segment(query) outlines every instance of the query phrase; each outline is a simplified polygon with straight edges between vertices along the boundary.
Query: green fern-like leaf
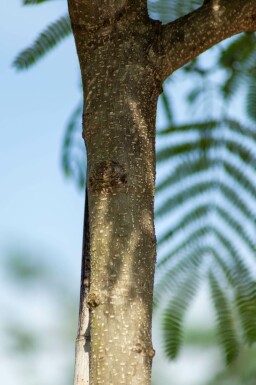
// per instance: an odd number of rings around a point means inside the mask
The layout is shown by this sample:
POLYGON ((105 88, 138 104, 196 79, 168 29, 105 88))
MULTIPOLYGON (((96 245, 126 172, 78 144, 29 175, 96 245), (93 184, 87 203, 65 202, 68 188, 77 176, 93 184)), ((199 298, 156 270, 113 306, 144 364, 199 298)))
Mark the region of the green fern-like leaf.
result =
POLYGON ((214 120, 211 120, 203 122, 198 122, 181 125, 176 126, 172 125, 162 130, 157 133, 159 136, 163 136, 168 135, 175 132, 187 132, 192 130, 203 131, 211 131, 219 126, 222 122, 223 121, 214 120))
POLYGON ((238 90, 242 84, 245 84, 249 80, 247 76, 251 73, 251 68, 255 58, 256 53, 255 44, 256 41, 254 33, 245 33, 240 35, 232 41, 226 49, 222 51, 222 53, 219 58, 219 63, 220 67, 226 69, 228 74, 225 83, 224 81, 221 87, 221 90, 225 98, 227 99, 234 95, 238 90))
POLYGON ((163 108, 167 118, 169 122, 172 122, 173 118, 173 114, 171 104, 168 96, 165 90, 165 88, 160 96, 160 102, 162 102, 163 108))
POLYGON ((183 338, 183 330, 182 326, 186 312, 192 300, 195 295, 199 285, 200 279, 200 275, 194 272, 194 273, 189 275, 189 276, 178 289, 174 297, 169 302, 164 312, 163 316, 162 325, 164 344, 164 348, 166 355, 169 359, 173 359, 177 357, 183 338))
POLYGON ((162 269, 166 270, 166 265, 172 260, 172 268, 176 268, 176 262, 180 273, 183 267, 182 262, 184 257, 184 269, 190 263, 189 256, 194 249, 198 249, 206 244, 205 238, 212 234, 217 242, 217 246, 208 248, 209 253, 213 255, 218 265, 220 260, 220 267, 226 276, 227 280, 231 283, 232 280, 232 286, 236 287, 240 281, 240 279, 248 281, 250 276, 248 268, 245 263, 244 258, 233 245, 229 238, 214 226, 210 224, 206 224, 202 221, 198 228, 194 226, 192 232, 188 233, 184 232, 184 239, 173 248, 170 247, 169 251, 159 259, 157 266, 158 267, 157 274, 161 274, 162 269), (228 259, 228 267, 224 268, 224 261, 219 249, 218 244, 225 249, 225 254, 228 259), (183 253, 182 258, 177 262, 174 260, 183 253))
MULTIPOLYGON (((159 137, 175 133, 183 133, 181 134, 186 135, 191 132, 196 132, 201 135, 209 136, 210 132, 212 134, 216 129, 220 129, 224 130, 228 129, 232 132, 237 133, 251 139, 252 141, 256 141, 256 133, 254 128, 247 125, 236 120, 228 118, 224 118, 219 120, 211 120, 194 122, 188 123, 190 124, 176 125, 172 124, 166 128, 156 132, 159 137)), ((184 141, 186 139, 185 136, 183 138, 184 141)))
POLYGON ((52 0, 23 0, 23 5, 35 5, 51 1, 54 1, 52 0))
POLYGON ((225 353, 226 359, 227 364, 231 363, 237 356, 239 351, 239 342, 235 326, 234 320, 227 296, 225 292, 221 287, 218 281, 212 272, 209 275, 209 280, 211 291, 212 298, 214 305, 217 317, 218 327, 218 333, 223 349, 225 353))
POLYGON ((204 136, 197 140, 186 142, 178 143, 174 143, 163 149, 158 152, 157 156, 157 160, 160 164, 160 162, 166 161, 172 157, 177 157, 181 156, 185 153, 187 155, 196 151, 202 153, 202 155, 207 154, 210 150, 217 151, 223 148, 224 144, 226 149, 241 159, 245 164, 254 168, 256 167, 256 157, 252 151, 248 148, 241 142, 239 143, 231 138, 226 138, 225 141, 221 138, 217 138, 210 136, 204 136))
POLYGON ((255 49, 256 38, 254 33, 248 32, 249 33, 244 33, 240 35, 236 38, 232 40, 228 47, 223 50, 221 54, 219 59, 220 65, 228 69, 232 68, 236 68, 236 64, 247 62, 251 57, 254 53, 255 49))
POLYGON ((223 197, 229 200, 235 207, 239 209, 242 214, 254 225, 256 224, 256 216, 250 209, 245 202, 235 190, 230 187, 225 183, 221 181, 217 183, 214 181, 201 181, 191 185, 184 188, 175 193, 172 197, 165 201, 159 206, 155 212, 155 214, 157 217, 168 213, 168 216, 178 206, 183 204, 187 202, 191 199, 193 199, 206 193, 211 193, 217 189, 222 192, 223 197))
POLYGON ((256 255, 256 245, 255 243, 247 233, 242 224, 241 224, 236 220, 233 218, 229 211, 222 207, 216 207, 217 212, 221 218, 226 224, 226 225, 230 227, 238 237, 240 237, 251 251, 253 255, 256 255))
POLYGON ((207 220, 207 214, 214 210, 225 224, 228 227, 232 230, 237 234, 236 236, 242 240, 252 252, 256 256, 256 246, 254 242, 247 233, 243 226, 235 220, 229 212, 225 208, 218 206, 211 206, 210 204, 204 203, 192 208, 182 215, 181 216, 180 220, 176 222, 173 226, 169 228, 159 240, 157 245, 160 245, 170 239, 173 235, 178 233, 180 231, 184 231, 187 227, 195 222, 202 220, 207 220))
POLYGON ((212 160, 208 158, 204 157, 197 156, 193 156, 188 160, 186 156, 184 157, 180 157, 180 162, 175 166, 169 168, 173 171, 170 174, 166 171, 166 176, 157 184, 156 189, 157 194, 159 194, 167 188, 168 188, 192 175, 197 175, 197 174, 215 167, 216 163, 216 160, 212 160))
POLYGON ((233 288, 236 288, 238 284, 241 280, 247 279, 250 275, 249 270, 244 259, 244 256, 240 254, 229 238, 215 227, 212 227, 211 230, 219 244, 225 249, 225 253, 228 258, 228 266, 225 264, 226 267, 224 267, 224 260, 221 254, 216 260, 218 264, 226 276, 227 279, 233 288), (221 259, 220 264, 218 261, 221 259))
POLYGON ((248 89, 246 104, 246 108, 248 116, 254 121, 256 121, 256 81, 255 77, 251 77, 251 80, 248 89))
POLYGON ((66 175, 74 180, 79 188, 84 187, 85 183, 85 175, 86 171, 85 158, 85 150, 83 141, 81 136, 82 128, 82 124, 81 120, 82 116, 82 102, 74 111, 70 118, 68 123, 66 129, 63 146, 62 155, 62 166, 66 175))
MULTIPOLYGON (((157 263, 158 271, 156 272, 161 271, 162 266, 165 270, 165 264, 169 262, 171 258, 177 255, 184 250, 200 243, 202 238, 207 235, 211 231, 211 227, 204 224, 201 224, 203 225, 196 227, 195 225, 191 233, 186 234, 186 237, 176 246, 172 249, 170 244, 170 248, 167 253, 162 255, 162 256, 157 263)), ((158 242, 158 247, 162 242, 166 241, 161 238, 160 238, 158 242)))
POLYGON ((20 53, 14 61, 13 66, 19 70, 26 69, 35 64, 40 59, 46 55, 49 51, 55 47, 65 38, 71 34, 71 28, 69 16, 65 15, 47 27, 38 37, 32 45, 20 53))
POLYGON ((167 241, 175 234, 176 234, 180 231, 184 231, 190 225, 197 222, 205 220, 206 216, 210 212, 212 208, 211 206, 207 204, 202 204, 204 205, 198 205, 197 207, 193 207, 184 214, 180 216, 180 219, 161 236, 158 241, 158 246, 167 241))
MULTIPOLYGON (((164 162, 170 168, 171 172, 160 179, 156 189, 162 198, 156 202, 156 215, 157 221, 165 221, 176 216, 177 220, 171 220, 159 237, 158 242, 161 256, 158 261, 158 265, 155 294, 155 305, 161 304, 164 296, 169 291, 176 293, 185 275, 195 270, 201 266, 208 266, 212 271, 213 277, 210 284, 219 296, 222 285, 228 285, 232 293, 231 297, 222 298, 223 304, 231 310, 236 306, 241 322, 241 329, 247 342, 254 342, 254 330, 252 326, 255 322, 253 302, 255 300, 254 281, 249 271, 244 254, 233 243, 234 238, 254 256, 256 255, 256 243, 253 238, 251 229, 256 227, 256 213, 251 207, 252 201, 256 200, 256 186, 252 176, 255 172, 256 160, 254 148, 256 141, 256 133, 254 129, 229 118, 178 125, 173 124, 157 133, 159 137, 167 138, 158 153, 158 162, 164 162), (232 302, 232 297, 236 297, 236 304, 232 302)), ((239 347, 234 348, 234 338, 238 339, 236 335, 227 335, 230 345, 225 341, 226 361, 231 362, 236 356, 239 347)), ((219 328, 223 327, 223 321, 219 322, 219 328)))
POLYGON ((245 339, 249 344, 256 342, 256 282, 248 277, 246 281, 244 279, 240 278, 239 284, 236 291, 236 304, 239 314, 242 326, 245 339))
MULTIPOLYGON (((159 281, 155 288, 154 295, 154 306, 156 307, 160 304, 163 297, 168 293, 172 294, 172 291, 177 290, 177 288, 184 278, 186 276, 194 271, 196 272, 200 266, 202 259, 203 255, 212 251, 207 246, 197 246, 188 248, 187 252, 183 254, 181 259, 175 263, 163 274, 159 271, 158 272, 159 281), (160 273, 161 275, 159 278, 160 273)), ((170 261, 174 258, 177 259, 177 253, 175 250, 170 254, 168 256, 170 261)))

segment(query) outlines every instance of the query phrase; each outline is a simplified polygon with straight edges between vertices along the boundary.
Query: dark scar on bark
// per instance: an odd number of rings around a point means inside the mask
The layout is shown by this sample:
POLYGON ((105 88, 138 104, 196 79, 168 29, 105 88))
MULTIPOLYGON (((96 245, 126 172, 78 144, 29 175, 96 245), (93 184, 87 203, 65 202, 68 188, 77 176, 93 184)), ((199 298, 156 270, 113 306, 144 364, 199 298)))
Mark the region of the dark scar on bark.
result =
POLYGON ((102 161, 97 164, 93 169, 89 178, 90 189, 91 188, 93 192, 108 192, 120 190, 127 184, 127 174, 124 167, 119 163, 115 161, 102 161))
POLYGON ((89 309, 95 308, 96 307, 100 305, 100 300, 97 294, 92 292, 91 294, 90 292, 86 300, 86 304, 89 309))
POLYGON ((142 353, 143 352, 143 348, 141 344, 142 343, 136 343, 136 344, 133 349, 133 351, 134 351, 138 353, 142 353))

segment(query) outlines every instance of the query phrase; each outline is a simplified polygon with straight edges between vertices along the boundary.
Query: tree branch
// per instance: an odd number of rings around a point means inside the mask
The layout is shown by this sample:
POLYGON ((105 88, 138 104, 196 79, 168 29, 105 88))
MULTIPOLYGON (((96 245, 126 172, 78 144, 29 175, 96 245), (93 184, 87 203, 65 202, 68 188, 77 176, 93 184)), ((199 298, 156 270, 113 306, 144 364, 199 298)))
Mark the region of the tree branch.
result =
POLYGON ((158 55, 157 66, 161 80, 163 81, 173 72, 197 56, 221 41, 238 33, 250 31, 256 31, 256 0, 205 0, 203 6, 187 15, 176 20, 166 25, 161 26, 159 39, 154 48, 158 55))

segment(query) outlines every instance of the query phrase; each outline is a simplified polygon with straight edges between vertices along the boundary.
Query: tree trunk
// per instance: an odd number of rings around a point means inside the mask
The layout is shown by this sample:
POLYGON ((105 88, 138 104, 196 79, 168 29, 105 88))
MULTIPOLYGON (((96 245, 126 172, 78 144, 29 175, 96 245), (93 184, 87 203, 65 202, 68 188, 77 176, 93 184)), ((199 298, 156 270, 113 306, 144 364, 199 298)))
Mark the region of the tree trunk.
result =
MULTIPOLYGON (((152 359, 154 355, 151 340, 152 299, 156 246, 153 217, 155 174, 155 121, 157 100, 160 90, 153 66, 149 63, 148 56, 154 24, 143 12, 143 24, 130 9, 113 23, 104 23, 85 30, 86 16, 83 24, 83 14, 74 15, 80 8, 70 7, 71 14, 82 74, 85 104, 84 108, 83 133, 87 148, 88 164, 87 180, 88 188, 91 266, 91 286, 87 302, 91 316, 91 330, 90 385, 111 384, 148 385, 150 381, 152 359), (145 30, 145 20, 148 25, 145 30)), ((76 384, 82 385, 82 380, 76 384)))
MULTIPOLYGON (((82 75, 84 95, 83 135, 86 143, 88 159, 87 177, 89 212, 91 274, 91 288, 86 300, 91 319, 90 385, 149 385, 152 359, 154 352, 151 341, 151 325, 152 299, 156 246, 153 216, 155 173, 155 121, 157 100, 161 90, 161 83, 175 70, 220 41, 237 33, 256 30, 256 0, 207 0, 195 11, 166 25, 149 19, 146 0, 69 0, 69 9, 82 75)), ((77 375, 80 369, 85 370, 83 366, 84 354, 81 343, 77 350, 82 356, 75 361, 81 366, 76 374, 75 385, 86 385, 85 375, 77 375)), ((82 320, 79 336, 86 332, 81 326, 85 324, 87 312, 81 310, 82 320)), ((85 302, 82 296, 82 309, 85 302)))

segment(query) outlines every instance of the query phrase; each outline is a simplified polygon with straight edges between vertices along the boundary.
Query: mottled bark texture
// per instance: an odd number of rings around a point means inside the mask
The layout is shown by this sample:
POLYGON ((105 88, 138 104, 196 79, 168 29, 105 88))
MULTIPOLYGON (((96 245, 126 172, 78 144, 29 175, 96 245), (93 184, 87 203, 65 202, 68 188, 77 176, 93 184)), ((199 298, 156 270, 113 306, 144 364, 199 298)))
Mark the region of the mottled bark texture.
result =
POLYGON ((162 82, 173 72, 195 57, 221 41, 236 34, 246 31, 256 31, 256 0, 207 0, 202 7, 187 15, 169 24, 162 26, 160 39, 161 43, 161 52, 158 57, 158 66, 162 82))
MULTIPOLYGON (((156 248, 153 215, 155 173, 155 121, 157 100, 161 90, 161 83, 175 70, 216 43, 239 32, 255 30, 256 21, 256 0, 208 0, 196 11, 165 26, 148 18, 146 0, 69 0, 69 9, 81 68, 84 96, 83 135, 87 145, 88 165, 87 181, 88 189, 91 269, 91 287, 85 303, 90 310, 91 326, 90 385, 150 385, 151 364, 154 353, 151 341, 151 327, 152 297, 156 248)), ((76 372, 75 385, 87 385, 84 365, 80 365, 76 372)), ((80 314, 84 317, 85 298, 82 294, 80 314)), ((83 341, 85 330, 80 324, 79 340, 83 341)), ((84 354, 80 346, 78 354, 84 354)), ((86 351, 88 343, 83 343, 86 351)))

